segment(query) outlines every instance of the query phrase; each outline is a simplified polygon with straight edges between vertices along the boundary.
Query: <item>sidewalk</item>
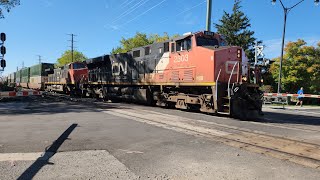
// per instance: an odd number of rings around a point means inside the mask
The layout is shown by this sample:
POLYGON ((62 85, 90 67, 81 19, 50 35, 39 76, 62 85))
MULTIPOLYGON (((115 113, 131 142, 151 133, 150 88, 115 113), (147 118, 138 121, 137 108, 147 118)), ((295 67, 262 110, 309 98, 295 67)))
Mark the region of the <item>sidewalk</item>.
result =
POLYGON ((281 109, 285 108, 283 109, 298 110, 319 110, 320 113, 320 106, 311 106, 307 105, 300 107, 301 106, 289 105, 263 105, 263 108, 281 109))

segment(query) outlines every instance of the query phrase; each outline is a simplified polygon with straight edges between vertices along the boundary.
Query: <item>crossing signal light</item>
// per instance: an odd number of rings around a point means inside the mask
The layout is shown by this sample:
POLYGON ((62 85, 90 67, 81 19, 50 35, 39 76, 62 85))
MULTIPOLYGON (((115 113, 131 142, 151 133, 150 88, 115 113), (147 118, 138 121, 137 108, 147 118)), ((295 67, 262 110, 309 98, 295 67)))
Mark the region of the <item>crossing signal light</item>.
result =
POLYGON ((6 47, 5 46, 1 46, 1 54, 4 55, 6 54, 6 47))
POLYGON ((1 35, 1 38, 0 38, 2 42, 6 41, 6 34, 5 33, 1 33, 0 37, 1 35))
POLYGON ((6 62, 3 58, 1 61, 1 67, 4 68, 6 67, 6 62))

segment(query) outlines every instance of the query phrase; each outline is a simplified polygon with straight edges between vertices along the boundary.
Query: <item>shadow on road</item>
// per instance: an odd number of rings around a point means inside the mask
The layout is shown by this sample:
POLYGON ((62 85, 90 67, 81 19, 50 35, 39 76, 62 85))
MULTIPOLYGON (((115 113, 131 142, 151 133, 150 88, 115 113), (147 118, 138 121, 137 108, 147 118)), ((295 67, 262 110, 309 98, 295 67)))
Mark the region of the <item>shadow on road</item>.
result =
MULTIPOLYGON (((85 99, 80 102, 57 99, 47 99, 39 97, 37 98, 21 98, 13 99, 9 101, 0 103, 0 115, 17 115, 38 114, 43 115, 50 114, 65 113, 74 112, 78 113, 85 112, 98 112, 100 111, 96 108, 100 106, 98 106, 92 102, 92 99, 88 99, 87 103, 85 99)), ((114 104, 114 105, 107 103, 102 106, 105 110, 110 109, 119 108, 119 105, 114 104)))
POLYGON ((52 145, 47 149, 42 157, 40 157, 27 169, 16 179, 20 180, 24 180, 31 179, 39 172, 41 168, 48 164, 53 164, 49 162, 50 158, 54 156, 57 152, 60 147, 72 132, 78 125, 79 124, 72 124, 67 130, 63 132, 58 139, 54 141, 52 145))
POLYGON ((264 118, 258 122, 274 123, 283 124, 297 124, 310 125, 314 125, 319 126, 320 124, 320 117, 308 115, 306 115, 301 112, 299 113, 301 114, 288 114, 273 112, 264 112, 264 118))

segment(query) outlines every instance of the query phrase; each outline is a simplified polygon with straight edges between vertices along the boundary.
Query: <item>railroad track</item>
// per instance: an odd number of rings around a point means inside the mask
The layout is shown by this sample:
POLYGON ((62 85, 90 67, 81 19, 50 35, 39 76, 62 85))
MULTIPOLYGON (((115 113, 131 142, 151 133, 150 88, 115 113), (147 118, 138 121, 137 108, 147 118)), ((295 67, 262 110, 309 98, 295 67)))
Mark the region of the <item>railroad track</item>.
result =
MULTIPOLYGON (((281 125, 269 124, 265 124, 268 123, 273 122, 273 120, 267 119, 262 119, 262 121, 260 122, 255 122, 253 121, 249 123, 258 124, 262 124, 266 126, 268 126, 280 128, 296 130, 300 130, 308 132, 320 132, 320 130, 312 129, 313 128, 300 127, 297 125, 289 126, 291 125, 281 125)), ((55 97, 63 100, 67 100, 77 102, 93 102, 97 100, 97 99, 92 98, 88 98, 72 97, 69 95, 62 94, 49 92, 45 92, 45 96, 46 95, 52 98, 54 98, 55 97)), ((288 123, 290 123, 290 121, 284 120, 277 120, 277 122, 288 123)))
MULTIPOLYGON (((205 137, 223 144, 257 153, 262 154, 280 159, 285 160, 316 169, 320 169, 320 145, 282 137, 272 135, 259 131, 254 131, 247 129, 201 120, 193 119, 171 115, 161 113, 137 108, 133 108, 122 110, 120 106, 119 109, 109 109, 107 111, 100 109, 105 113, 120 117, 121 117, 148 124, 196 136, 205 137)), ((71 97, 67 95, 59 94, 48 94, 52 98, 61 98, 66 100, 86 102, 91 101, 95 99, 71 97)), ((304 128, 296 128, 298 131, 299 129, 304 130, 304 128)))
POLYGON ((270 135, 230 126, 213 123, 205 121, 186 118, 150 111, 135 109, 127 109, 123 110, 119 109, 108 109, 108 111, 101 110, 108 114, 129 119, 140 122, 145 123, 159 127, 193 135, 207 138, 224 144, 253 152, 262 154, 280 159, 285 160, 316 169, 320 169, 320 147, 319 145, 281 137, 270 135))

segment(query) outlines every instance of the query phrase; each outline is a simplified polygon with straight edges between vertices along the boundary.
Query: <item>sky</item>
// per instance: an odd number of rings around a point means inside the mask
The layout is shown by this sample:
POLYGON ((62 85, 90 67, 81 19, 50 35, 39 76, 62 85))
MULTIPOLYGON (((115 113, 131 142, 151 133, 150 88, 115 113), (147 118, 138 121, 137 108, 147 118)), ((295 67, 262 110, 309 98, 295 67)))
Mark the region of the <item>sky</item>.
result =
MULTIPOLYGON (((25 66, 31 66, 38 63, 38 55, 42 55, 42 62, 54 63, 66 50, 70 49, 70 33, 75 34, 75 46, 77 50, 83 53, 89 58, 100 56, 104 54, 109 54, 113 47, 117 47, 122 37, 127 38, 132 37, 137 32, 162 34, 166 31, 170 35, 204 30, 206 26, 206 0, 97 0, 93 1, 77 0, 21 0, 21 4, 5 14, 5 18, 0 20, 0 31, 7 33, 7 40, 5 44, 7 51, 5 57, 7 64, 4 74, 15 71, 17 67, 21 68, 23 62, 25 66)), ((255 31, 255 37, 263 42, 266 47, 264 53, 267 58, 272 58, 280 56, 282 32, 283 28, 283 10, 278 0, 275 5, 271 5, 271 0, 242 0, 242 11, 249 17, 251 24, 251 30, 255 31)), ((306 0, 291 11, 288 16, 287 24, 286 41, 294 41, 300 38, 306 40, 309 45, 316 45, 320 38, 320 6, 315 6, 312 0, 306 0)), ((212 22, 217 24, 225 11, 231 13, 234 0, 213 0, 212 11, 212 22)), ((284 4, 290 7, 300 0, 283 0, 284 4)), ((212 32, 216 30, 212 24, 212 32)))

